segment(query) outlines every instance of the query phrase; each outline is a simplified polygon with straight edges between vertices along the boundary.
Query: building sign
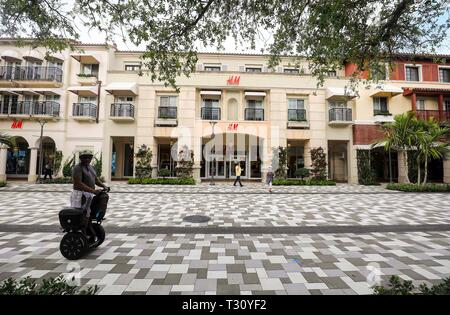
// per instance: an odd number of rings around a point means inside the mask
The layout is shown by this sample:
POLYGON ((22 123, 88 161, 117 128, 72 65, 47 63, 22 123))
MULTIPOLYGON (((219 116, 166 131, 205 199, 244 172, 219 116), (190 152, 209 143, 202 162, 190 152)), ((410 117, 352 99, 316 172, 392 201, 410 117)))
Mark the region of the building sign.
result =
POLYGON ((236 131, 238 128, 238 123, 230 123, 228 126, 227 130, 230 131, 236 131))
POLYGON ((234 75, 230 76, 227 80, 227 85, 239 85, 240 81, 240 76, 235 76, 234 75))
POLYGON ((12 126, 11 124, 11 129, 22 129, 22 126, 23 122, 21 121, 13 121, 12 126))

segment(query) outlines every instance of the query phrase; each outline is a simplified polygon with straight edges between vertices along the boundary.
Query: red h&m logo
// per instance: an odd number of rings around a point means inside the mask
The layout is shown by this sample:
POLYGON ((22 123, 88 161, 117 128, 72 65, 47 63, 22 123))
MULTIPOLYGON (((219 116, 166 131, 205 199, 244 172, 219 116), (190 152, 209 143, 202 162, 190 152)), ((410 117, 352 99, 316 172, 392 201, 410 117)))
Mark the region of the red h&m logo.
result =
POLYGON ((236 131, 238 128, 238 123, 231 123, 229 124, 227 129, 232 131, 236 131))
POLYGON ((239 85, 240 81, 240 76, 230 76, 227 81, 227 85, 239 85))
POLYGON ((11 126, 12 129, 22 129, 22 121, 14 121, 11 126))

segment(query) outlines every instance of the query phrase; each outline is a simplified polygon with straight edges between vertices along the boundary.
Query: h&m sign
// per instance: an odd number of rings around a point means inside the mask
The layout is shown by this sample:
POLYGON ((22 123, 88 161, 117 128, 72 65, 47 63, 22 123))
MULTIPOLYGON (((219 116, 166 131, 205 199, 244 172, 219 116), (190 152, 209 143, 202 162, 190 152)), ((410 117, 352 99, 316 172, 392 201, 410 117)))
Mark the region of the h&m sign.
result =
POLYGON ((12 126, 11 124, 11 129, 22 129, 23 122, 21 121, 13 121, 12 126))
POLYGON ((239 85, 240 81, 240 76, 235 76, 234 75, 230 76, 227 80, 227 85, 239 85))
POLYGON ((238 128, 238 123, 230 123, 228 126, 227 130, 232 131, 236 131, 238 128))

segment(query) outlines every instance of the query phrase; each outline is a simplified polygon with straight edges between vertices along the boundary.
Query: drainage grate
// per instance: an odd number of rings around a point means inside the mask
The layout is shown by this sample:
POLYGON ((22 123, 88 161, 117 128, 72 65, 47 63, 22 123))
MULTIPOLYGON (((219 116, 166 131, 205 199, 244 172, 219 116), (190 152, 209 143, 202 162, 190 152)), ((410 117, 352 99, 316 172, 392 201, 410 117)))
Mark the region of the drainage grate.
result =
POLYGON ((183 221, 186 221, 192 223, 201 223, 208 222, 211 218, 207 216, 201 215, 190 215, 192 216, 187 216, 183 218, 183 221))

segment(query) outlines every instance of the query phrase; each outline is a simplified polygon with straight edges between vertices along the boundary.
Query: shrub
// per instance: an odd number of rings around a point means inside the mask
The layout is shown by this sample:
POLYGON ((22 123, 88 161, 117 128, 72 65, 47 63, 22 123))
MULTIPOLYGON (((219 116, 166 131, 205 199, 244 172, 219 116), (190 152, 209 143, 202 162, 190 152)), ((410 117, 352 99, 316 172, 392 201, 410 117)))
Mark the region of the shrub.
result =
POLYGON ((42 182, 42 183, 47 184, 72 184, 72 177, 63 177, 59 178, 49 179, 42 182))
POLYGON ((137 178, 150 178, 151 176, 152 169, 151 165, 152 157, 152 152, 144 143, 138 150, 138 152, 134 155, 136 156, 136 160, 135 173, 137 178))
POLYGON ((284 147, 279 146, 278 148, 273 148, 273 153, 274 159, 272 163, 273 164, 278 166, 274 167, 275 171, 275 178, 280 179, 286 179, 287 177, 287 149, 284 147))
POLYGON ((7 279, 0 284, 0 295, 95 295, 98 290, 98 286, 90 287, 86 290, 80 290, 75 286, 69 285, 64 277, 60 276, 61 277, 47 279, 43 279, 41 284, 37 284, 35 280, 28 277, 23 279, 17 280, 10 278, 7 279))
POLYGON ((430 184, 420 185, 409 183, 392 183, 394 184, 389 184, 385 187, 390 190, 395 190, 407 192, 450 192, 450 184, 430 184))
POLYGON ((295 173, 295 177, 298 178, 304 179, 305 177, 309 177, 310 175, 310 170, 306 168, 300 168, 298 169, 297 169, 295 173))
POLYGON ((326 180, 327 167, 326 156, 322 147, 317 147, 319 148, 314 148, 310 150, 311 157, 312 163, 311 165, 312 167, 311 171, 313 179, 320 180, 326 180))
POLYGON ((63 159, 63 155, 62 151, 59 150, 55 152, 54 162, 53 167, 53 174, 57 177, 61 169, 62 159, 63 159))
POLYGON ((378 185, 380 184, 376 182, 376 178, 375 173, 372 168, 370 162, 370 151, 368 150, 357 150, 357 155, 358 177, 358 183, 362 185, 378 185))
POLYGON ((134 184, 153 185, 194 185, 196 184, 194 179, 192 178, 131 178, 128 180, 128 184, 134 184))
POLYGON ((425 284, 421 284, 417 289, 412 283, 412 281, 403 280, 396 276, 392 276, 387 287, 379 286, 374 286, 374 295, 450 295, 450 278, 444 279, 442 283, 429 287, 425 284))
POLYGON ((182 178, 193 178, 194 155, 194 154, 192 150, 191 150, 186 146, 184 146, 183 149, 179 151, 176 171, 177 177, 182 178))
POLYGON ((169 170, 165 168, 161 169, 158 172, 158 176, 160 177, 167 178, 165 177, 170 177, 171 173, 170 170, 169 170))
POLYGON ((94 162, 93 166, 95 170, 98 177, 100 178, 102 175, 102 154, 100 151, 100 158, 97 158, 97 156, 93 156, 94 162))
POLYGON ((67 158, 65 162, 64 161, 63 172, 63 176, 66 177, 70 177, 72 176, 72 172, 73 168, 75 165, 75 156, 70 157, 72 158, 67 158))
POLYGON ((337 183, 331 180, 322 180, 310 179, 306 180, 300 179, 276 179, 273 181, 273 185, 280 186, 335 186, 337 183))
POLYGON ((6 181, 0 181, 0 187, 5 187, 7 185, 6 181))

